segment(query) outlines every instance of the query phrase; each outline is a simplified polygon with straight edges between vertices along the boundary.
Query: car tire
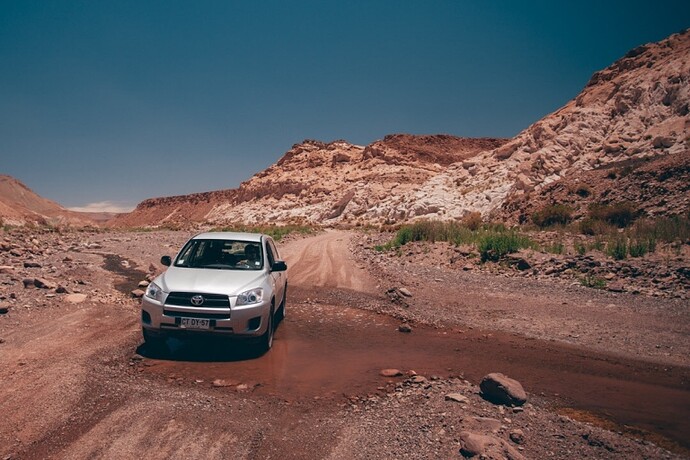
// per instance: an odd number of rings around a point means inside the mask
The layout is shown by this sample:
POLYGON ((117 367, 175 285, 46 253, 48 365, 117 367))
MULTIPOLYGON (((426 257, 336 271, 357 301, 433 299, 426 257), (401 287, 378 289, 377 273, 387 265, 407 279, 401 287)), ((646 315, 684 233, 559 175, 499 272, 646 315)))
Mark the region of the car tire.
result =
POLYGON ((276 314, 276 324, 277 324, 283 321, 286 315, 286 309, 285 311, 286 306, 287 290, 287 284, 286 284, 284 289, 283 298, 276 314))
POLYGON ((275 313, 272 307, 268 317, 268 325, 265 333, 260 337, 259 342, 259 352, 264 353, 268 352, 271 348, 273 343, 275 327, 275 313))
POLYGON ((145 344, 147 350, 154 354, 163 354, 168 351, 167 344, 167 338, 163 335, 158 335, 147 330, 148 329, 143 328, 142 331, 145 344))

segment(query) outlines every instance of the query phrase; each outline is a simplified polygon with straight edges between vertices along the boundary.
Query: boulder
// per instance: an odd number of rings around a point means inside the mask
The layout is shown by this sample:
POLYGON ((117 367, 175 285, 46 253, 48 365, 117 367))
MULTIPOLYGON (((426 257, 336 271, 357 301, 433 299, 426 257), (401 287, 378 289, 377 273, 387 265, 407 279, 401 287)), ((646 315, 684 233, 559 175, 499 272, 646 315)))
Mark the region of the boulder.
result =
POLYGON ((499 438, 489 435, 485 435, 474 433, 467 431, 463 431, 459 434, 460 444, 460 454, 466 458, 498 459, 521 460, 525 458, 514 448, 505 441, 499 438))
POLYGON ((468 403, 469 401, 467 397, 459 393, 450 393, 445 395, 445 400, 448 401, 452 401, 460 403, 468 403))
POLYGON ((500 373, 492 373, 485 376, 482 380, 480 384, 481 393, 484 399, 496 404, 501 404, 515 406, 523 405, 527 400, 526 394, 521 384, 516 380, 510 378, 500 373))

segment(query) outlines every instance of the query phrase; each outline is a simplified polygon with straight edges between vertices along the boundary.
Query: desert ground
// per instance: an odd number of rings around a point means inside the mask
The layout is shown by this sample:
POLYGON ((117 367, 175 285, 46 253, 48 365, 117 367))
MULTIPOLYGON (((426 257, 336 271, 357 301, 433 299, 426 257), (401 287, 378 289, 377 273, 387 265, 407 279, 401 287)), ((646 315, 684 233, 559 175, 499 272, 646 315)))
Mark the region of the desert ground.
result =
POLYGON ((182 231, 127 232, 103 231, 49 232, 20 228, 0 237, 0 458, 273 458, 463 458, 473 446, 477 458, 650 458, 690 458, 690 315, 683 291, 666 297, 591 289, 566 280, 501 274, 447 263, 447 249, 439 245, 411 245, 402 255, 374 251, 381 235, 333 230, 282 240, 278 246, 290 269, 287 316, 278 326, 274 347, 262 357, 253 356, 242 343, 168 340, 169 352, 155 355, 143 345, 139 323, 139 300, 131 295, 141 281, 161 271, 160 255, 173 255, 191 233, 182 231), (527 404, 515 408, 483 400, 478 385, 486 374, 499 372, 519 381, 527 392, 527 404))

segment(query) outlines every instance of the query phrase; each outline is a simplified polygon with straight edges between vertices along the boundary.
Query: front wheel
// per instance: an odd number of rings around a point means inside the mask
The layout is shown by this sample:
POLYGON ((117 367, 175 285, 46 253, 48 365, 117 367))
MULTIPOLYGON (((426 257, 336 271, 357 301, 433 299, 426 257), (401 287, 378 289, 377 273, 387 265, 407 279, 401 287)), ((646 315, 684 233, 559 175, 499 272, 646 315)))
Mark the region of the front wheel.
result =
POLYGON ((262 354, 268 352, 271 348, 273 343, 274 333, 274 311, 272 307, 268 316, 268 323, 266 331, 260 338, 259 343, 259 350, 262 354))
POLYGON ((280 323, 285 318, 286 314, 286 309, 285 311, 286 306, 287 290, 287 284, 286 284, 284 289, 283 298, 276 314, 276 323, 280 323))
POLYGON ((159 354, 164 353, 168 351, 166 342, 167 340, 164 335, 158 335, 147 330, 148 329, 143 328, 142 331, 146 349, 155 354, 159 354))

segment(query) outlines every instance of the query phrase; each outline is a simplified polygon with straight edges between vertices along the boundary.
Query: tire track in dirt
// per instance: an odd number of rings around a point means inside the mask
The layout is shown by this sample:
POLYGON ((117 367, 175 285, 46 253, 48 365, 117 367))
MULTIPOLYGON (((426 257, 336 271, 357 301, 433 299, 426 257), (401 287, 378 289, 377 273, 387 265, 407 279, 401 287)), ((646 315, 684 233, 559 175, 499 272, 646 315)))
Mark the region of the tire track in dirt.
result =
POLYGON ((364 269, 357 266, 356 261, 352 258, 348 246, 352 235, 346 232, 330 230, 313 237, 290 242, 281 247, 281 254, 287 262, 290 284, 299 286, 338 288, 370 293, 374 293, 375 283, 364 269))

